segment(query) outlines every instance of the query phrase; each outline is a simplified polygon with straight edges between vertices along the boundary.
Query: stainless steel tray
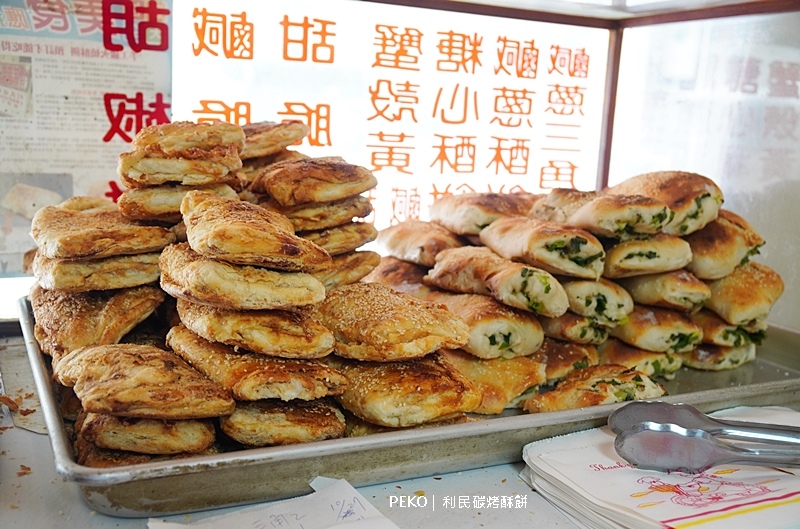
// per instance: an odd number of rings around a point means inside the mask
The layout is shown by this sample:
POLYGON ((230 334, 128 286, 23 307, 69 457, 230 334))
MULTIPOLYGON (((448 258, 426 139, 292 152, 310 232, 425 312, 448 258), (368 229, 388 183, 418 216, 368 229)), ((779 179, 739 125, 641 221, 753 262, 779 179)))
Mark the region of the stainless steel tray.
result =
MULTIPOLYGON (((532 441, 603 425, 611 411, 621 404, 537 414, 514 414, 468 423, 376 434, 365 437, 337 439, 297 445, 253 449, 208 456, 106 469, 89 468, 76 463, 53 392, 46 361, 33 335, 33 318, 27 298, 19 299, 21 327, 51 441, 57 472, 80 487, 85 501, 91 508, 108 515, 126 517, 160 516, 284 498, 312 492, 308 484, 316 476, 345 478, 355 487, 464 470, 521 460, 522 447, 532 441)), ((800 408, 800 332, 773 326, 755 361, 732 371, 706 372, 683 369, 674 380, 665 384, 671 395, 663 400, 692 404, 707 412, 739 405, 782 405, 800 408)))

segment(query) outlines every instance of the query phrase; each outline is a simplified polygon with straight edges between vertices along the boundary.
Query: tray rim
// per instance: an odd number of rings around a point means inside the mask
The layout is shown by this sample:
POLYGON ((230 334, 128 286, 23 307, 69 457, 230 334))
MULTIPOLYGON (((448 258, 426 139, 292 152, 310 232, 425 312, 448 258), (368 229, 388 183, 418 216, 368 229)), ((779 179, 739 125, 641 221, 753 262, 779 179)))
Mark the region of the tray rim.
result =
MULTIPOLYGON (((413 430, 413 436, 406 431, 376 433, 368 436, 336 439, 284 446, 254 448, 226 453, 116 467, 112 469, 85 467, 75 461, 64 423, 59 411, 43 355, 33 334, 34 322, 28 296, 18 299, 21 327, 34 380, 41 403, 53 453, 57 473, 67 480, 86 488, 103 487, 211 471, 217 468, 245 468, 253 466, 377 450, 388 450, 403 446, 498 434, 551 426, 604 421, 611 412, 625 403, 610 404, 542 414, 522 414, 487 418, 469 423, 445 425, 413 430)), ((797 377, 740 386, 737 396, 742 398, 790 389, 800 391, 800 369, 761 359, 760 361, 795 371, 797 377)), ((716 388, 667 396, 658 400, 696 404, 707 412, 730 406, 712 404, 721 388, 716 388)), ((775 330, 800 336, 800 331, 772 325, 775 330)), ((264 502, 278 498, 264 498, 264 502)), ((463 470, 477 467, 465 466, 463 470)), ((497 461, 498 464, 512 461, 497 461)), ((144 517, 148 511, 141 511, 144 517)))

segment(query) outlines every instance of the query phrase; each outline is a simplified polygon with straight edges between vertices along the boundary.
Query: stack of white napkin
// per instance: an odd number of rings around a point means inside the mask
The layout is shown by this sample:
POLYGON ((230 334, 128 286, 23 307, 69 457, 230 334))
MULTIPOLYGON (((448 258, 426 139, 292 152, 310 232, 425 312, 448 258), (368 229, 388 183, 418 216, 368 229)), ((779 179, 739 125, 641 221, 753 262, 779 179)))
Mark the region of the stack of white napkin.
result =
MULTIPOLYGON (((693 529, 721 528, 730 529, 800 529, 800 471, 796 469, 782 469, 734 464, 713 467, 699 474, 635 469, 618 455, 614 448, 614 434, 608 426, 535 442, 524 447, 523 458, 527 464, 520 476, 544 497, 564 512, 579 526, 594 529, 648 528, 693 529)), ((800 426, 800 412, 780 407, 740 407, 722 411, 711 415, 726 419, 800 426)))

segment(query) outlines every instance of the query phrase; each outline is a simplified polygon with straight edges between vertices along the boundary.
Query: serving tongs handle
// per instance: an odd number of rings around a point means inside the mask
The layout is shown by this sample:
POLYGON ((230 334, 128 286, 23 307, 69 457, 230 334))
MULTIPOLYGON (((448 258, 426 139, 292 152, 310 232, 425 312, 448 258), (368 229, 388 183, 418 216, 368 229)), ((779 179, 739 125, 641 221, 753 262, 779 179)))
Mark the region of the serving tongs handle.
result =
POLYGON ((633 401, 615 410, 609 416, 608 423, 612 431, 618 434, 636 424, 643 422, 650 422, 675 424, 687 429, 703 430, 714 436, 757 443, 775 443, 791 445, 800 445, 800 427, 713 418, 703 413, 696 408, 686 404, 673 404, 661 401, 633 401))

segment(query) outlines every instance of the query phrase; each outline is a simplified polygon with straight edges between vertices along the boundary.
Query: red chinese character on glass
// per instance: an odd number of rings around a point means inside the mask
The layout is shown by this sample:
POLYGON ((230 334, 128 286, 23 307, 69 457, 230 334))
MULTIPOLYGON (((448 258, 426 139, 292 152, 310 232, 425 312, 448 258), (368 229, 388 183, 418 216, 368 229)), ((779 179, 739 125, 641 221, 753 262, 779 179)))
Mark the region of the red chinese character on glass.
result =
POLYGON ((63 33, 70 31, 70 24, 67 15, 70 9, 64 0, 26 0, 26 5, 32 11, 33 27, 35 31, 46 29, 50 31, 63 33))
POLYGON ((391 196, 392 216, 389 224, 394 225, 409 220, 415 220, 420 218, 420 206, 421 198, 418 192, 417 188, 405 189, 394 187, 391 191, 391 196))
POLYGON ((78 30, 80 34, 87 34, 101 32, 103 28, 103 0, 71 0, 75 11, 75 19, 78 24, 78 30))
POLYGON ((103 40, 105 49, 112 51, 122 51, 124 46, 114 41, 114 35, 124 36, 131 50, 138 53, 143 50, 160 51, 165 51, 169 49, 169 27, 165 21, 160 21, 158 17, 165 17, 171 13, 167 8, 160 8, 155 0, 150 0, 145 7, 134 7, 132 0, 103 0, 103 40), (135 19, 137 14, 142 16, 137 23, 135 19))
POLYGON ((480 48, 483 38, 476 35, 470 36, 449 31, 437 33, 442 36, 437 46, 438 51, 443 58, 437 61, 437 70, 445 72, 457 72, 462 70, 467 73, 475 73, 476 66, 481 66, 480 55, 482 51, 480 48))
POLYGON ((400 172, 408 174, 414 174, 409 170, 410 162, 410 151, 415 147, 408 145, 404 145, 405 141, 415 138, 404 133, 394 134, 380 132, 369 135, 376 138, 379 143, 366 145, 372 150, 371 156, 372 170, 376 172, 388 167, 393 168, 400 172))
POLYGON ((462 93, 459 93, 460 84, 456 84, 452 91, 448 101, 446 96, 443 102, 442 97, 444 94, 444 88, 439 88, 435 99, 432 117, 440 119, 443 123, 452 124, 462 124, 466 122, 469 116, 470 111, 473 112, 475 120, 479 120, 478 105, 478 95, 477 91, 471 91, 469 87, 465 86, 462 93), (441 103, 443 108, 439 108, 441 103))
POLYGON ((162 93, 157 93, 154 102, 149 103, 145 106, 142 92, 137 92, 133 97, 129 97, 125 94, 108 93, 104 94, 104 103, 106 114, 110 123, 110 127, 103 138, 103 142, 109 142, 116 134, 127 142, 131 142, 133 137, 143 128, 150 125, 168 123, 170 120, 166 113, 171 104, 164 102, 162 93))
POLYGON ((528 169, 529 149, 527 145, 528 139, 510 139, 493 137, 496 143, 492 150, 494 154, 492 159, 486 167, 490 167, 494 165, 495 174, 499 174, 501 165, 508 174, 523 175, 527 173, 528 169))
POLYGON ((800 80, 800 63, 773 61, 769 66, 769 73, 768 84, 769 88, 768 97, 781 97, 800 98, 800 94, 798 84, 800 80))
POLYGON ((421 45, 422 34, 419 30, 412 28, 406 28, 401 31, 397 27, 384 25, 375 25, 377 34, 375 38, 375 45, 379 47, 379 51, 375 55, 375 60, 371 67, 381 67, 419 71, 418 62, 422 54, 421 45))
POLYGON ((219 13, 210 13, 205 8, 201 9, 194 8, 193 18, 197 19, 194 24, 194 28, 197 41, 192 47, 194 55, 198 56, 204 51, 214 56, 222 55, 230 59, 240 59, 249 60, 253 59, 253 39, 254 27, 252 23, 248 22, 246 12, 228 15, 219 13))
POLYGON ((191 112, 200 116, 195 120, 200 123, 205 122, 225 121, 232 124, 243 125, 250 123, 250 103, 246 102, 236 102, 230 105, 218 100, 199 100, 201 108, 197 110, 191 112))
POLYGON ((290 120, 297 120, 302 121, 309 127, 309 133, 307 137, 311 146, 331 146, 330 131, 330 114, 331 110, 329 104, 319 104, 314 107, 302 102, 284 102, 285 111, 278 112, 279 115, 285 116, 290 120))
POLYGON ((476 147, 473 142, 475 136, 447 136, 437 134, 435 135, 440 141, 439 145, 434 147, 437 151, 437 155, 430 167, 439 164, 439 172, 443 174, 445 166, 458 173, 469 173, 474 172, 476 147))
POLYGON ((494 111, 497 115, 492 119, 491 123, 496 123, 506 127, 520 127, 524 120, 528 127, 533 127, 530 118, 533 103, 532 96, 535 92, 524 89, 512 89, 505 87, 495 88, 496 92, 494 106, 494 111))
POLYGON ((557 73, 571 77, 584 78, 588 77, 589 57, 584 48, 573 50, 555 45, 551 47, 551 65, 547 73, 557 73))
POLYGON ((309 21, 308 17, 304 17, 302 22, 290 22, 288 16, 284 15, 283 19, 280 23, 283 28, 283 59, 290 61, 307 62, 310 48, 311 62, 320 63, 334 63, 334 46, 328 42, 328 38, 337 35, 329 30, 329 26, 335 26, 335 22, 312 18, 313 24, 309 21), (310 36, 315 37, 315 42, 310 42, 310 36))
POLYGON ((518 41, 510 40, 505 37, 498 37, 498 45, 497 55, 498 63, 494 70, 496 75, 501 71, 509 75, 514 75, 519 78, 535 79, 537 75, 539 51, 535 46, 534 40, 527 41, 522 43, 518 41))
POLYGON ((372 105, 375 112, 368 120, 382 118, 390 122, 401 121, 404 114, 408 114, 411 121, 416 122, 415 108, 419 100, 417 93, 419 86, 408 81, 402 82, 395 82, 385 79, 378 79, 374 87, 369 87, 372 105))
POLYGON ((568 161, 549 160, 548 165, 541 168, 539 187, 543 189, 562 188, 574 188, 575 171, 577 166, 568 161))
POLYGON ((576 112, 583 115, 582 107, 584 98, 584 88, 576 86, 550 85, 551 89, 548 95, 548 101, 549 105, 544 111, 560 115, 572 115, 576 112))

